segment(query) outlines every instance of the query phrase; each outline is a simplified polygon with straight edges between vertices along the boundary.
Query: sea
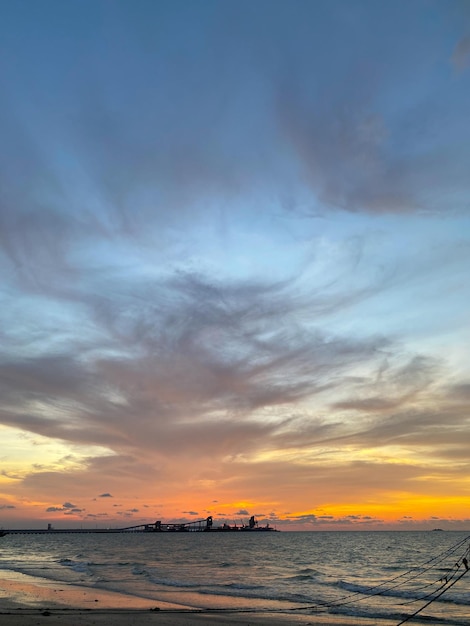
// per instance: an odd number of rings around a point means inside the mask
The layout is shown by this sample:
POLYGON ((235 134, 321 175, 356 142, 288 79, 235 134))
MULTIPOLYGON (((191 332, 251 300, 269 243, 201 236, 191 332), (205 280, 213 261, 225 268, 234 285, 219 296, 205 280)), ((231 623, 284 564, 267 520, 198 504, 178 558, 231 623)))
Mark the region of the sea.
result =
POLYGON ((369 618, 375 623, 400 623, 463 626, 470 625, 470 573, 468 571, 470 536, 464 532, 445 531, 333 532, 173 532, 152 533, 7 535, 0 539, 0 578, 16 579, 22 583, 30 581, 59 590, 68 586, 83 590, 83 598, 90 598, 90 592, 113 592, 120 600, 119 606, 135 607, 137 600, 148 602, 148 606, 180 606, 192 610, 219 610, 260 613, 278 612, 284 615, 320 615, 354 619, 369 618))

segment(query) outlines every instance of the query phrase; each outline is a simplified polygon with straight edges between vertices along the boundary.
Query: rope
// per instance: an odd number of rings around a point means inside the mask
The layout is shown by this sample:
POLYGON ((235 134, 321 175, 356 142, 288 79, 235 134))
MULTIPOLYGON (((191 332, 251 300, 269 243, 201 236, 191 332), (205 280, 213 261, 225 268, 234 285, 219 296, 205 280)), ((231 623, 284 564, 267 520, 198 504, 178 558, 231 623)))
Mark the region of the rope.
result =
MULTIPOLYGON (((369 599, 371 597, 385 594, 390 591, 399 589, 412 580, 418 578, 423 574, 442 562, 470 539, 470 536, 458 542, 442 553, 433 557, 418 567, 418 571, 414 568, 408 570, 396 576, 389 580, 367 588, 365 590, 354 592, 345 596, 334 602, 321 602, 305 607, 296 607, 288 610, 292 611, 312 610, 323 608, 333 608, 369 599), (405 579, 396 584, 390 584, 401 579, 405 579)), ((463 557, 462 562, 467 559, 463 557)), ((469 552, 467 548, 466 554, 469 552)))
POLYGON ((451 587, 457 583, 468 571, 468 569, 466 569, 450 584, 443 589, 443 590, 412 614, 407 617, 397 624, 397 626, 400 626, 414 617, 423 611, 424 609, 441 596, 451 587))

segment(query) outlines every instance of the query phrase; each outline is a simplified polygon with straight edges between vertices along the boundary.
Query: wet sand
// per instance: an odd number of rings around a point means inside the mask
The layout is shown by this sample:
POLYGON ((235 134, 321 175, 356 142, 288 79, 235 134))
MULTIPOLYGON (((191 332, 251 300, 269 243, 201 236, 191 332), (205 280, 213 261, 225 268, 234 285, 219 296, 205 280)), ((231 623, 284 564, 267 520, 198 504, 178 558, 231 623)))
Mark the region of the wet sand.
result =
POLYGON ((2 608, 0 612, 0 619, 3 626, 135 626, 201 626, 205 624, 209 625, 234 626, 284 626, 296 624, 307 626, 379 626, 396 626, 395 623, 382 621, 345 618, 325 615, 308 616, 303 615, 255 614, 246 613, 222 614, 216 612, 206 613, 192 613, 142 610, 110 609, 92 609, 88 610, 60 608, 36 609, 25 608, 17 609, 8 609, 2 608))
POLYGON ((129 596, 114 592, 54 582, 10 572, 0 572, 0 621, 3 626, 142 626, 200 626, 204 624, 227 626, 284 626, 290 624, 324 626, 396 626, 391 622, 379 620, 343 618, 322 613, 307 614, 294 612, 290 614, 241 609, 222 610, 218 609, 202 610, 165 601, 158 601, 129 596))

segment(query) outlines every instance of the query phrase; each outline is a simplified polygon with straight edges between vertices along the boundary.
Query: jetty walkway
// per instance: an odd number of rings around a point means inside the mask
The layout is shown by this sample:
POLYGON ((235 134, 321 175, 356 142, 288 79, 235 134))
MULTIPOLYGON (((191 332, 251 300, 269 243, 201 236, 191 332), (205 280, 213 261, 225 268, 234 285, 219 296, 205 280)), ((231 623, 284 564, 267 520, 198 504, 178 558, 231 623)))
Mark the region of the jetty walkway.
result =
POLYGON ((144 524, 120 528, 106 528, 102 529, 94 528, 75 528, 55 529, 49 523, 47 529, 0 529, 0 536, 22 534, 87 534, 98 533, 102 534, 107 533, 149 533, 172 532, 216 532, 273 531, 277 530, 267 524, 266 526, 259 526, 253 515, 247 525, 232 525, 224 524, 221 526, 213 526, 213 519, 210 515, 208 518, 182 523, 165 523, 159 520, 152 524, 144 524))

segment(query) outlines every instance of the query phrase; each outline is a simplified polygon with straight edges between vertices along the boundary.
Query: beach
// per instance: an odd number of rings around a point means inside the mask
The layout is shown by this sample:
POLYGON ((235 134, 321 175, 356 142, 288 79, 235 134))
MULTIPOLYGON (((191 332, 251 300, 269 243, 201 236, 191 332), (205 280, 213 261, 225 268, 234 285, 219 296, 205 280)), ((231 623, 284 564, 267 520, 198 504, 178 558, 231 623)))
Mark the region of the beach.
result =
MULTIPOLYGON (((178 614, 162 614, 138 611, 128 611, 122 610, 108 611, 96 610, 88 612, 64 609, 54 611, 1 611, 0 615, 3 626, 36 626, 40 624, 55 624, 61 626, 121 626, 137 624, 144 626, 186 626, 206 624, 219 624, 225 626, 282 626, 294 624, 302 624, 316 626, 372 626, 378 623, 372 620, 360 620, 351 621, 350 617, 343 620, 339 618, 283 617, 270 614, 259 616, 207 614, 192 615, 178 614)), ((379 622, 384 625, 389 623, 379 622)))
POLYGON ((364 619, 356 619, 349 616, 332 616, 324 613, 306 615, 279 613, 245 609, 216 610, 194 608, 163 601, 157 603, 137 597, 130 599, 128 595, 66 584, 59 585, 51 584, 31 576, 13 575, 3 571, 0 580, 0 617, 2 626, 33 626, 51 624, 59 626, 122 626, 136 624, 140 626, 186 626, 208 624, 231 626, 282 626, 290 624, 337 626, 372 626, 380 622, 380 626, 391 626, 395 623, 386 620, 364 619))
POLYGON ((186 626, 206 624, 220 624, 226 626, 283 626, 297 624, 316 626, 372 626, 380 624, 380 626, 394 626, 395 622, 346 618, 327 616, 288 616, 269 613, 261 615, 257 615, 243 613, 225 614, 215 613, 209 614, 205 612, 199 613, 171 612, 117 609, 92 609, 88 610, 56 607, 40 609, 5 607, 0 612, 0 617, 3 626, 36 626, 42 624, 55 624, 59 626, 121 626, 136 624, 144 626, 186 626))
MULTIPOLYGON (((36 626, 44 624, 54 624, 58 626, 124 626, 136 624, 140 626, 196 626, 206 624, 229 626, 283 626, 297 624, 316 626, 373 626, 379 623, 374 620, 351 620, 351 618, 333 618, 329 616, 316 617, 306 616, 281 616, 273 614, 258 615, 236 614, 225 615, 204 613, 200 614, 171 613, 171 614, 154 611, 115 609, 103 610, 99 609, 87 611, 78 609, 50 609, 46 610, 30 609, 7 609, 0 611, 0 617, 3 626, 36 626)), ((392 622, 381 622, 379 626, 392 626, 392 622)))

